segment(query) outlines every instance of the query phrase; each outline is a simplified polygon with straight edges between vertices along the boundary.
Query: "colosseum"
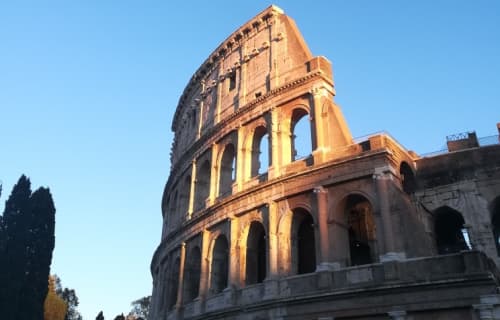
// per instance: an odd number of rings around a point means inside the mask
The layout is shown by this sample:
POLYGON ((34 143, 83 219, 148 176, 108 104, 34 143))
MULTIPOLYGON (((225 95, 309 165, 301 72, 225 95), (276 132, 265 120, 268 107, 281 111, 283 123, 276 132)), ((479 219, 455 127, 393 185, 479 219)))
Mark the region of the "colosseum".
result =
POLYGON ((331 63, 324 57, 312 55, 293 20, 276 6, 270 6, 230 35, 206 60, 193 75, 180 98, 172 124, 175 135, 171 155, 171 172, 165 187, 162 203, 163 227, 161 242, 154 254, 151 265, 153 284, 151 319, 348 319, 352 320, 373 319, 500 319, 500 297, 498 289, 500 256, 500 146, 497 136, 479 140, 473 132, 447 137, 447 150, 424 156, 408 150, 386 132, 353 139, 339 106, 334 102, 335 92, 331 63))

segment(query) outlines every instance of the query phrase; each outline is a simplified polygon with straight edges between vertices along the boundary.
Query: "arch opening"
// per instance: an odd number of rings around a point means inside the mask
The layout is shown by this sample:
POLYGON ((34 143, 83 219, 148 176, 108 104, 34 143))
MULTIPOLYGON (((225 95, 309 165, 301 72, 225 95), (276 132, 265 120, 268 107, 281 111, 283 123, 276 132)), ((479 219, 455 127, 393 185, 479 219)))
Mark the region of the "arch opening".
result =
POLYGON ((251 161, 251 176, 254 177, 265 173, 268 171, 270 155, 269 148, 269 138, 267 130, 264 126, 260 126, 255 129, 253 138, 252 142, 251 161))
POLYGON ((210 289, 211 293, 216 294, 222 292, 227 286, 228 282, 229 260, 229 252, 228 241, 224 235, 220 235, 215 241, 212 255, 211 272, 211 284, 210 289))
POLYGON ((209 195, 210 189, 210 177, 211 173, 210 162, 206 159, 202 164, 197 171, 197 176, 195 187, 195 210, 199 210, 205 208, 205 202, 209 195))
POLYGON ((400 166, 400 173, 402 188, 405 193, 410 194, 414 193, 416 188, 416 183, 415 176, 412 169, 411 168, 406 162, 402 162, 400 166))
POLYGON ((292 115, 291 128, 291 148, 292 152, 291 159, 293 161, 309 156, 312 152, 311 126, 309 118, 309 115, 306 110, 298 108, 294 110, 292 115))
POLYGON ((168 301, 167 306, 168 310, 172 310, 175 305, 177 301, 177 294, 179 286, 179 278, 180 260, 181 259, 177 258, 172 265, 172 267, 169 279, 169 284, 168 301))
POLYGON ((246 256, 246 284, 248 285, 263 282, 266 276, 267 259, 265 230, 262 224, 255 221, 251 223, 248 234, 246 256))
POLYGON ((446 206, 437 209, 435 212, 435 222, 434 220, 435 234, 438 254, 445 254, 454 253, 469 249, 467 242, 468 240, 468 234, 465 228, 465 222, 461 213, 446 206))
POLYGON ((497 252, 497 255, 500 256, 500 197, 497 197, 493 203, 492 210, 491 209, 492 222, 492 226, 495 244, 497 252))
POLYGON ((191 185, 191 175, 187 175, 184 180, 183 182, 183 186, 180 194, 179 205, 179 210, 180 214, 186 216, 189 206, 190 189, 191 185))
POLYGON ((316 269, 316 251, 315 240, 314 221, 311 215, 307 210, 300 208, 293 210, 293 222, 294 237, 292 238, 295 254, 295 261, 297 274, 313 273, 316 269))
POLYGON ((185 279, 185 284, 184 289, 185 291, 184 296, 185 302, 189 302, 193 300, 198 297, 199 291, 201 271, 201 252, 199 247, 196 247, 191 250, 186 264, 185 279))
POLYGON ((345 212, 347 219, 349 243, 350 263, 351 266, 369 264, 374 262, 374 252, 376 237, 376 227, 371 204, 364 196, 355 194, 347 196, 346 203, 345 212))
POLYGON ((228 144, 224 149, 220 165, 219 195, 220 196, 226 196, 232 194, 232 186, 235 180, 236 176, 236 172, 235 168, 236 164, 236 158, 235 149, 233 144, 228 144))

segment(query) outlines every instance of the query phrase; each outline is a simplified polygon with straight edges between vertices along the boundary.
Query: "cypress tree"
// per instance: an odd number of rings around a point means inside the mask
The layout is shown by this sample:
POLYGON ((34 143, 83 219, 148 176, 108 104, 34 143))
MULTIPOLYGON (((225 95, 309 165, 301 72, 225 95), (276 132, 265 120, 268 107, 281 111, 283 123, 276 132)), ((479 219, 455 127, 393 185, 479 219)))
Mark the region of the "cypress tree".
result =
POLYGON ((0 309, 2 320, 32 320, 43 319, 43 305, 48 289, 48 278, 54 245, 55 209, 49 189, 40 188, 32 194, 30 180, 23 175, 14 187, 11 194, 6 202, 4 213, 0 220, 0 309))
POLYGON ((28 245, 29 214, 30 208, 31 184, 29 180, 26 176, 22 175, 13 189, 11 194, 6 202, 2 221, 1 240, 0 267, 0 310, 2 310, 2 319, 9 320, 17 319, 16 314, 18 308, 21 289, 24 283, 25 273, 25 268, 27 260, 26 248, 28 245))
POLYGON ((18 306, 17 319, 22 320, 43 319, 43 305, 48 289, 48 283, 50 268, 55 241, 54 233, 55 223, 55 207, 49 189, 45 188, 40 188, 32 194, 30 201, 29 219, 30 223, 28 230, 28 245, 25 249, 27 258, 25 270, 26 277, 21 292, 20 302, 18 306))

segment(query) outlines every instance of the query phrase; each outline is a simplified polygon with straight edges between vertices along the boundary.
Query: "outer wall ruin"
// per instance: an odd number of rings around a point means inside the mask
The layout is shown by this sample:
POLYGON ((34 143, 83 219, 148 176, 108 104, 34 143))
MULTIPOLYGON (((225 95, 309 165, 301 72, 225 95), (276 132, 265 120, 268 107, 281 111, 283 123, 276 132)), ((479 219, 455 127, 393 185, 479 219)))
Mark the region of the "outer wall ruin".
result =
POLYGON ((407 150, 388 134, 377 134, 353 140, 339 106, 334 103, 335 92, 331 63, 325 58, 312 55, 292 19, 272 5, 231 34, 208 58, 194 74, 181 96, 172 125, 175 136, 171 155, 172 167, 162 201, 163 226, 162 239, 152 259, 151 268, 154 283, 150 319, 400 319, 500 319, 500 297, 497 293, 500 245, 500 144, 481 146, 474 134, 449 140, 449 151, 425 158, 407 150))

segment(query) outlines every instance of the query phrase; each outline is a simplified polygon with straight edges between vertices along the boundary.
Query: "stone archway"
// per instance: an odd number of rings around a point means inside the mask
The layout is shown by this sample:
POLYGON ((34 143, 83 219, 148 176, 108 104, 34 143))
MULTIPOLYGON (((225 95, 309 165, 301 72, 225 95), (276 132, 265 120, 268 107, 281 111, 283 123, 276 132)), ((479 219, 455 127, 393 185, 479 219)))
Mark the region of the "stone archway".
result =
POLYGON ((245 281, 247 285, 264 282, 263 281, 266 277, 267 264, 266 241, 266 235, 264 227, 260 222, 255 221, 250 224, 247 240, 246 253, 246 274, 245 281))
POLYGON ((229 261, 229 248, 227 238, 223 235, 219 235, 215 241, 212 252, 211 271, 210 291, 213 295, 221 292, 227 287, 228 283, 229 261))
POLYGON ((446 254, 458 252, 469 249, 464 236, 464 228, 465 222, 461 213, 447 206, 443 206, 434 211, 434 227, 437 250, 439 254, 446 254))

